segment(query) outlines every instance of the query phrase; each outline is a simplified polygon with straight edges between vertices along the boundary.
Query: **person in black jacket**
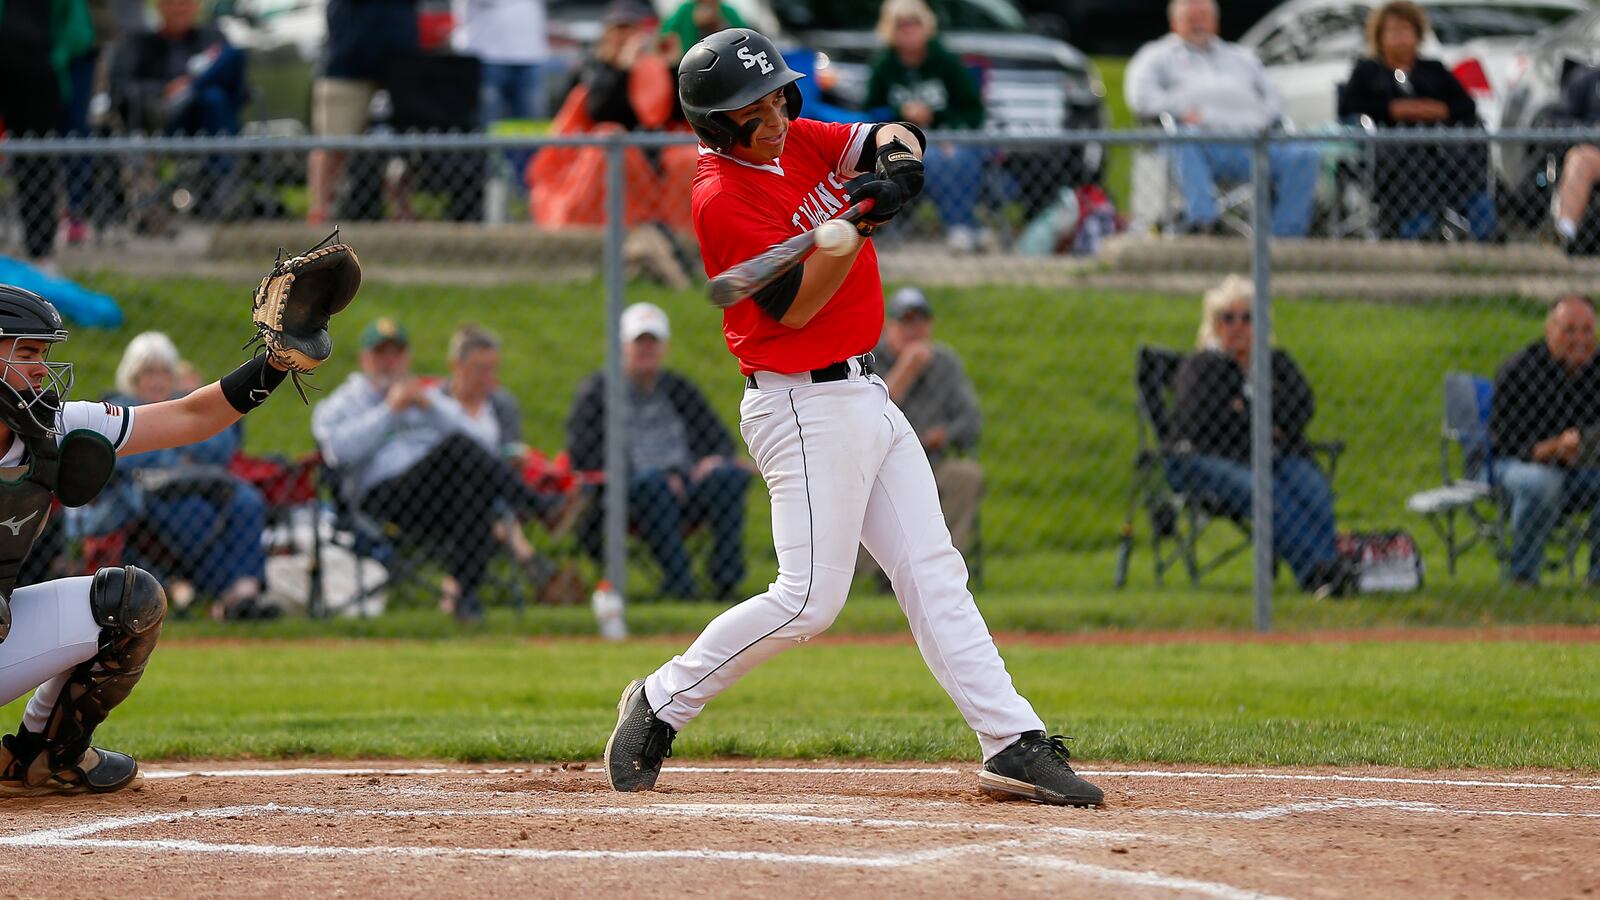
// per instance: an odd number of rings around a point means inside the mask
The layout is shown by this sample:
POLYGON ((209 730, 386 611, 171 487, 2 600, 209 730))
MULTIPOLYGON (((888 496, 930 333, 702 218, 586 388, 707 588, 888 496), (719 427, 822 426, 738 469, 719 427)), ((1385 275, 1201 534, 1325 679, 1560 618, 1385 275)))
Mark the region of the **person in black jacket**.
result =
MULTIPOLYGON (((125 122, 134 131, 153 134, 182 135, 238 135, 241 112, 248 98, 245 53, 231 45, 215 26, 199 24, 200 0, 159 0, 160 28, 127 36, 113 51, 112 81, 125 122)), ((206 180, 199 188, 201 210, 219 216, 230 212, 236 195, 234 156, 223 154, 206 158, 206 180)))
MULTIPOLYGON (((1577 251, 1579 230, 1585 218, 1595 184, 1600 181, 1600 147, 1592 143, 1574 145, 1564 155, 1554 214, 1554 227, 1564 247, 1571 253, 1577 251)), ((1562 91, 1560 100, 1549 116, 1551 126, 1588 127, 1600 122, 1600 65, 1571 76, 1562 91)))
MULTIPOLYGON (((1366 33, 1370 56, 1357 62, 1339 97, 1338 114, 1342 121, 1364 116, 1381 128, 1481 127, 1474 100, 1441 61, 1417 57, 1418 47, 1429 26, 1422 8, 1409 0, 1395 0, 1374 10, 1368 18, 1366 33)), ((1377 146, 1375 185, 1384 236, 1416 239, 1433 229, 1444 209, 1453 209, 1465 216, 1477 240, 1495 239, 1498 227, 1493 200, 1488 191, 1488 156, 1485 144, 1416 143, 1377 146)))
MULTIPOLYGON (((1197 352, 1182 361, 1176 377, 1170 445, 1167 456, 1169 480, 1177 490, 1204 496, 1230 514, 1242 519, 1250 516, 1252 500, 1249 369, 1251 360, 1253 286, 1247 279, 1231 275, 1205 296, 1197 352)), ((1288 563, 1303 590, 1342 593, 1351 587, 1350 573, 1338 554, 1332 491, 1327 478, 1311 457, 1305 430, 1315 411, 1314 394, 1301 371, 1286 351, 1272 350, 1274 466, 1273 501, 1273 540, 1275 553, 1288 563)))
MULTIPOLYGON (((663 570, 662 594, 683 599, 699 596, 683 541, 683 525, 708 525, 713 543, 707 571, 714 598, 725 599, 735 596, 746 574, 742 545, 745 499, 750 473, 735 457, 731 438, 700 390, 683 377, 662 367, 671 330, 665 312, 651 303, 635 303, 624 312, 621 323, 628 406, 627 468, 630 516, 663 570)), ((568 449, 574 471, 595 473, 604 469, 605 425, 605 387, 603 373, 595 373, 580 386, 567 421, 568 449)), ((601 550, 600 504, 593 504, 591 515, 579 525, 579 536, 587 551, 598 558, 601 550)))
MULTIPOLYGON (((1508 575, 1514 583, 1532 587, 1538 583, 1546 540, 1564 510, 1577 508, 1600 509, 1600 470, 1582 464, 1594 449, 1583 446, 1597 438, 1590 430, 1600 425, 1600 363, 1596 357, 1596 312, 1590 299, 1576 294, 1562 297, 1547 315, 1545 336, 1509 357, 1496 374, 1488 429, 1496 461, 1493 474, 1511 500, 1511 556, 1508 575)), ((1600 537, 1598 533, 1591 549, 1589 584, 1600 584, 1600 537)))

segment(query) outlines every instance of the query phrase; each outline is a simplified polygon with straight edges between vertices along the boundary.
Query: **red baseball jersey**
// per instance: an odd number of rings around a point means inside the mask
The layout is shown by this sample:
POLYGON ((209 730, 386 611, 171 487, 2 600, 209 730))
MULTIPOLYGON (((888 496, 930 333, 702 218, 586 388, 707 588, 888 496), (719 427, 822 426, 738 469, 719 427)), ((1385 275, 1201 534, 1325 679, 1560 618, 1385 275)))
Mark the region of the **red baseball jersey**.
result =
MULTIPOLYGON (((766 166, 749 163, 702 146, 692 189, 693 221, 707 275, 711 277, 833 217, 849 205, 843 183, 859 173, 857 167, 871 125, 827 123, 806 119, 792 120, 781 157, 766 166)), ((794 373, 820 368, 872 350, 880 338, 884 317, 884 300, 875 249, 868 238, 838 291, 804 327, 795 330, 779 323, 747 298, 724 310, 724 334, 731 352, 739 359, 744 375, 759 371, 794 373)))

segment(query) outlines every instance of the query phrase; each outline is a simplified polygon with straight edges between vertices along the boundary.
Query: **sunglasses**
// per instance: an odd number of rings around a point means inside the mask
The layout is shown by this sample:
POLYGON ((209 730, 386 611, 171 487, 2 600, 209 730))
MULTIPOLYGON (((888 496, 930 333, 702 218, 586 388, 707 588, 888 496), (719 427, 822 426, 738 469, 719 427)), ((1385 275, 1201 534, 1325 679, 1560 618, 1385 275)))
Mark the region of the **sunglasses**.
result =
POLYGON ((1252 313, 1248 311, 1239 312, 1229 311, 1225 311, 1217 314, 1217 320, 1222 324, 1233 324, 1237 322, 1244 324, 1250 324, 1252 321, 1252 313))

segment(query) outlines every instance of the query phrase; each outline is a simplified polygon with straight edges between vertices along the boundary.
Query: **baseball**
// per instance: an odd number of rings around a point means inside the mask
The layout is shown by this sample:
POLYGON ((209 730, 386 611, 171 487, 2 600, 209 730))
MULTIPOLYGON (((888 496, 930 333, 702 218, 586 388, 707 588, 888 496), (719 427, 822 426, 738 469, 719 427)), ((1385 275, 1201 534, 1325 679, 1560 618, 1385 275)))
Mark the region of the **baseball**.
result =
POLYGON ((851 223, 836 219, 825 222, 816 228, 814 237, 817 249, 824 254, 836 256, 844 256, 855 249, 861 238, 860 234, 851 223))

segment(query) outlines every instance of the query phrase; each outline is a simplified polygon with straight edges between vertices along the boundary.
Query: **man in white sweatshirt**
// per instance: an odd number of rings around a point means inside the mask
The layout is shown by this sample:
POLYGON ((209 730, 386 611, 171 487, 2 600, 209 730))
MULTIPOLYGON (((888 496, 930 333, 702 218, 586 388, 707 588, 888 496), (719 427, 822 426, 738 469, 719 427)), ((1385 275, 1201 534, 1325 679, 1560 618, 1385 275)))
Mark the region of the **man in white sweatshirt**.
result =
MULTIPOLYGON (((1168 9, 1171 33, 1142 47, 1131 60, 1124 75, 1127 105, 1141 118, 1154 119, 1166 113, 1186 129, 1238 132, 1257 131, 1278 125, 1283 116, 1283 100, 1253 52, 1217 37, 1219 14, 1215 0, 1171 0, 1168 9)), ((1183 143, 1168 147, 1185 206, 1189 228, 1198 231, 1212 230, 1220 215, 1214 193, 1217 179, 1242 180, 1250 178, 1251 150, 1247 144, 1183 143)), ((1319 162, 1318 150, 1311 144, 1273 144, 1269 149, 1269 163, 1274 189, 1271 232, 1278 237, 1304 237, 1310 226, 1319 162)))

